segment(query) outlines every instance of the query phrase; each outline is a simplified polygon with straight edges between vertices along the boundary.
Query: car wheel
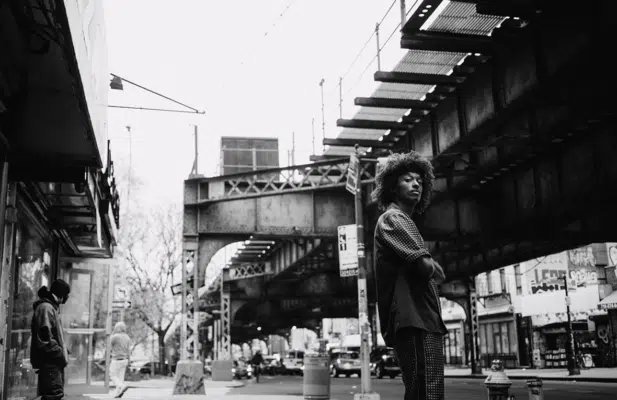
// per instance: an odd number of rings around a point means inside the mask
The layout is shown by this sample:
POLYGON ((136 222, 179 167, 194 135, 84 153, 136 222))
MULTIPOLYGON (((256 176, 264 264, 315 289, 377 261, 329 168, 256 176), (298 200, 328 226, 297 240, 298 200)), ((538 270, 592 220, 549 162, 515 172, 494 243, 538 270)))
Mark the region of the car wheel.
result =
POLYGON ((393 379, 395 379, 397 375, 395 374, 390 374, 390 378, 393 379))

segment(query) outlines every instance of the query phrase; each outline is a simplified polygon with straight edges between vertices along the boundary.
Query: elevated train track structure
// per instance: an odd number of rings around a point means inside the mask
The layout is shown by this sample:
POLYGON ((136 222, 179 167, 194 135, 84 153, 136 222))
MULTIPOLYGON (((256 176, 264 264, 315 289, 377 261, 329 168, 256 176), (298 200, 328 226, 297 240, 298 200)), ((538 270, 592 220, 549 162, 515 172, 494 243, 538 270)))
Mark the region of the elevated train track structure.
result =
MULTIPOLYGON (((379 84, 371 96, 355 98, 354 104, 359 107, 353 118, 339 120, 340 136, 323 140, 328 149, 322 162, 213 178, 197 177, 185 181, 185 241, 197 243, 200 277, 213 254, 228 243, 247 240, 247 250, 225 272, 221 291, 231 295, 230 334, 239 338, 258 333, 244 328, 252 323, 262 327, 261 333, 278 332, 293 325, 310 326, 324 317, 351 316, 356 311, 355 278, 340 278, 337 271, 336 226, 353 223, 353 197, 344 190, 348 158, 332 158, 357 143, 367 151, 362 163, 364 199, 372 189, 379 156, 413 149, 432 159, 436 174, 432 204, 418 223, 432 254, 445 267, 448 280, 441 292, 465 307, 477 350, 474 275, 493 269, 593 242, 614 241, 617 159, 616 111, 614 97, 617 81, 611 78, 607 47, 616 6, 612 1, 598 1, 591 5, 567 6, 557 1, 507 0, 450 1, 422 0, 401 29, 401 47, 409 51, 392 71, 378 71, 373 77, 379 84), (231 280, 231 275, 250 268, 256 273, 231 280), (251 246, 252 242, 269 241, 270 247, 251 246)), ((374 205, 366 202, 367 256, 372 265, 372 231, 377 215, 374 205)))

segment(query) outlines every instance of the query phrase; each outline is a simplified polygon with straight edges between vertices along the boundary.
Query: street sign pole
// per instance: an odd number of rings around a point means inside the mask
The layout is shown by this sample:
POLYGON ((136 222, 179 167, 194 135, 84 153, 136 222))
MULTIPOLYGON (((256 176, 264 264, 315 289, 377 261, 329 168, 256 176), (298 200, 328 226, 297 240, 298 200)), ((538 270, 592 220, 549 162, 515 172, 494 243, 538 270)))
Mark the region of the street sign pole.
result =
POLYGON ((569 277, 567 275, 563 277, 565 286, 566 305, 567 321, 567 327, 568 343, 569 351, 566 352, 568 359, 567 361, 569 374, 570 376, 575 375, 580 375, 580 370, 577 364, 576 359, 575 343, 574 340, 573 330, 570 312, 570 302, 568 286, 568 281, 569 277))
POLYGON ((187 309, 186 304, 187 274, 186 268, 187 268, 185 255, 183 253, 182 268, 181 303, 182 308, 181 311, 181 327, 180 350, 180 360, 187 360, 186 343, 187 330, 186 327, 186 315, 187 309))
POLYGON ((361 345, 360 349, 361 365, 361 391, 360 396, 355 396, 356 398, 367 399, 365 398, 379 399, 379 395, 372 393, 369 363, 370 348, 369 341, 370 325, 368 315, 368 310, 367 287, 366 283, 367 277, 367 271, 364 238, 364 228, 363 224, 364 218, 362 198, 361 175, 361 168, 358 155, 358 146, 356 146, 356 154, 351 156, 356 159, 349 163, 355 162, 355 190, 354 194, 355 206, 355 221, 357 228, 357 245, 358 267, 358 307, 359 321, 361 345))

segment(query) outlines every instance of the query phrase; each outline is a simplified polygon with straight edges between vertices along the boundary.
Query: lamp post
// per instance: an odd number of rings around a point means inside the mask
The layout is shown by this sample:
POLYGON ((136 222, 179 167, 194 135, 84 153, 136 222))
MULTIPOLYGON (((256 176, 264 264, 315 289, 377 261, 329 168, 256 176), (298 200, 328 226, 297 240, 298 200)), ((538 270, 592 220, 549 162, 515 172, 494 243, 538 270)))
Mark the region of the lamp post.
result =
POLYGON ((567 328, 568 342, 567 355, 568 371, 570 376, 576 375, 580 375, 580 370, 578 366, 576 361, 575 346, 572 323, 571 319, 570 310, 570 302, 568 286, 568 279, 567 275, 563 277, 564 281, 565 293, 566 298, 567 328))

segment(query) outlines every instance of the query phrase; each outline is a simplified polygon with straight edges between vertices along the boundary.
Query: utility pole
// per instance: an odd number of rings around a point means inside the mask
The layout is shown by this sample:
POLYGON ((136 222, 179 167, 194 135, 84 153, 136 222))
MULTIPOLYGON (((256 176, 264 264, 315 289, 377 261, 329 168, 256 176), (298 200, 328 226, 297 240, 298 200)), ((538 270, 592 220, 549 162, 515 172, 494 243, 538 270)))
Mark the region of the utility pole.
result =
POLYGON ((129 164, 128 173, 127 194, 127 215, 130 215, 129 211, 130 209, 130 200, 131 184, 132 176, 131 178, 132 166, 132 143, 131 126, 126 125, 126 128, 128 132, 129 136, 129 164))
POLYGON ((341 76, 339 79, 339 118, 343 119, 343 94, 342 85, 343 79, 341 76))
MULTIPOLYGON (((319 83, 321 90, 321 101, 322 121, 322 132, 323 138, 324 140, 326 136, 325 129, 325 115, 324 94, 324 87, 323 87, 325 80, 324 81, 323 77, 319 83)), ((323 150, 325 153, 325 146, 323 146, 323 150)))
POLYGON ((575 345, 573 330, 570 312, 570 305, 571 301, 569 297, 568 282, 568 278, 567 274, 563 277, 565 288, 566 302, 567 324, 567 333, 568 337, 569 351, 567 351, 568 361, 568 370, 570 376, 575 375, 580 375, 580 370, 577 364, 576 358, 575 345))
POLYGON ((401 23, 400 28, 403 29, 406 22, 406 4, 405 0, 400 0, 400 5, 401 23))
POLYGON ((291 159, 291 165, 294 166, 295 164, 295 132, 292 132, 292 142, 291 159))
POLYGON ((193 172, 196 176, 199 172, 198 171, 198 153, 199 155, 198 146, 198 126, 194 124, 194 163, 193 172))
POLYGON ((315 155, 315 119, 313 116, 312 121, 312 155, 315 155))
POLYGON ((355 221, 357 228, 358 278, 357 282, 358 290, 358 307, 360 335, 361 379, 361 391, 360 395, 353 396, 357 399, 365 399, 369 398, 375 400, 380 398, 378 394, 372 392, 369 364, 370 347, 369 343, 370 325, 368 314, 367 277, 367 270, 364 239, 364 228, 363 224, 364 218, 361 181, 362 169, 360 161, 359 146, 355 145, 356 156, 358 160, 356 171, 356 185, 354 197, 355 203, 355 221))
POLYGON ((380 41, 379 29, 380 27, 379 23, 376 23, 375 32, 377 51, 377 56, 376 54, 377 60, 377 70, 381 72, 381 59, 380 54, 381 50, 380 41))

